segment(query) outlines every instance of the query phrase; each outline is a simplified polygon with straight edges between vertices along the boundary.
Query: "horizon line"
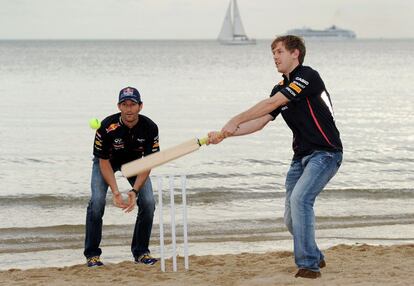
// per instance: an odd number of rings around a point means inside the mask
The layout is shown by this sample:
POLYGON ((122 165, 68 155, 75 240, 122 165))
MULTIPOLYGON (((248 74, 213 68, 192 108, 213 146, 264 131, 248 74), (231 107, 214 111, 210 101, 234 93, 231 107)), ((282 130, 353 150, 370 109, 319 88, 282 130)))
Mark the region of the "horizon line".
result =
MULTIPOLYGON (((0 41, 54 41, 52 40, 61 41, 217 41, 217 38, 0 38, 0 41)), ((407 40, 414 39, 414 37, 358 37, 353 39, 342 39, 345 40, 391 40, 407 40)), ((317 38, 305 37, 304 40, 343 40, 340 38, 317 38)), ((276 35, 275 37, 269 38, 254 38, 260 41, 271 40, 280 35, 276 35)))

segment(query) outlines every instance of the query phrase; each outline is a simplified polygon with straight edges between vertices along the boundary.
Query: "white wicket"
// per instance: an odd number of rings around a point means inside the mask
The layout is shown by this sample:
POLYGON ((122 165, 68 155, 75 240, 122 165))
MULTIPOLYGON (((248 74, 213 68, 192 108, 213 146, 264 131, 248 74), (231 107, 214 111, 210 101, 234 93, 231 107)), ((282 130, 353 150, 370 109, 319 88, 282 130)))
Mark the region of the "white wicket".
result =
POLYGON ((174 178, 171 174, 169 178, 170 196, 170 202, 171 230, 172 248, 173 272, 177 272, 177 263, 176 244, 176 238, 175 227, 176 229, 175 222, 175 214, 174 193, 174 178))
MULTIPOLYGON (((174 191, 174 176, 170 174, 169 179, 170 203, 171 236, 172 246, 172 253, 173 271, 177 273, 177 261, 176 238, 175 208, 174 191)), ((186 176, 182 174, 181 179, 182 203, 182 208, 183 216, 182 220, 183 226, 183 237, 184 259, 184 266, 185 270, 189 270, 188 247, 188 236, 187 217, 186 194, 186 176)), ((157 179, 158 183, 158 201, 159 216, 160 238, 160 257, 161 271, 164 272, 166 271, 165 267, 164 238, 163 214, 162 189, 162 177, 158 175, 157 179)))
POLYGON ((161 271, 165 273, 165 267, 164 248, 164 237, 163 218, 163 211, 162 192, 162 177, 158 177, 157 179, 158 183, 157 188, 158 186, 158 197, 159 201, 158 205, 159 211, 159 222, 160 248, 160 259, 161 271))
POLYGON ((184 254, 184 260, 185 270, 189 270, 188 248, 188 244, 187 225, 187 216, 186 195, 186 176, 182 174, 181 178, 182 192, 182 205, 183 211, 182 209, 183 215, 183 234, 184 254))

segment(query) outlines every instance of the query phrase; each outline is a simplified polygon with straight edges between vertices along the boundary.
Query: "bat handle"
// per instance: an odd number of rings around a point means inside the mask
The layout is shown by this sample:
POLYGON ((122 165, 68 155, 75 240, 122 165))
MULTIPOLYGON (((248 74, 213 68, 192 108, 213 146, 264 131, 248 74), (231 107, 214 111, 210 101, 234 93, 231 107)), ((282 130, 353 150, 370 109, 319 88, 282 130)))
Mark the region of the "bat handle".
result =
POLYGON ((198 144, 201 146, 207 144, 208 140, 208 137, 204 137, 199 139, 198 140, 198 144))

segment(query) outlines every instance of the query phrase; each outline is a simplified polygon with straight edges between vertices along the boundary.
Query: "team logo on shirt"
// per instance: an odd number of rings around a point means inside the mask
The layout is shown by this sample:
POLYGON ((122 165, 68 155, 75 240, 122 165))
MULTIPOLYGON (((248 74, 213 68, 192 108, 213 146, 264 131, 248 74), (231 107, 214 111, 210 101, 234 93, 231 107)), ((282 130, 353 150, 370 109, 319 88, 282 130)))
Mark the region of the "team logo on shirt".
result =
POLYGON ((123 149, 124 147, 124 143, 122 138, 115 138, 113 142, 113 145, 114 149, 119 150, 119 149, 123 149))
POLYGON ((120 124, 118 123, 114 123, 110 125, 108 126, 110 127, 106 128, 106 132, 108 133, 115 130, 119 127, 120 127, 120 124))

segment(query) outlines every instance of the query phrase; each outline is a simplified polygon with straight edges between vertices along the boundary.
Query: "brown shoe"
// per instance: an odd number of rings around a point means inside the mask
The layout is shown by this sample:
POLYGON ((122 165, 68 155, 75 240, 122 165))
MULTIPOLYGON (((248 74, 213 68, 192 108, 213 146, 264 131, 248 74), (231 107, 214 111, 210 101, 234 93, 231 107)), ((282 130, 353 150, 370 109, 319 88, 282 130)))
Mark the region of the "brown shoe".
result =
POLYGON ((306 269, 299 269, 297 273, 295 274, 295 278, 301 277, 304 278, 315 279, 321 277, 321 273, 320 272, 316 272, 306 269))
POLYGON ((323 268, 326 267, 326 263, 325 260, 321 260, 319 263, 319 268, 323 268))

